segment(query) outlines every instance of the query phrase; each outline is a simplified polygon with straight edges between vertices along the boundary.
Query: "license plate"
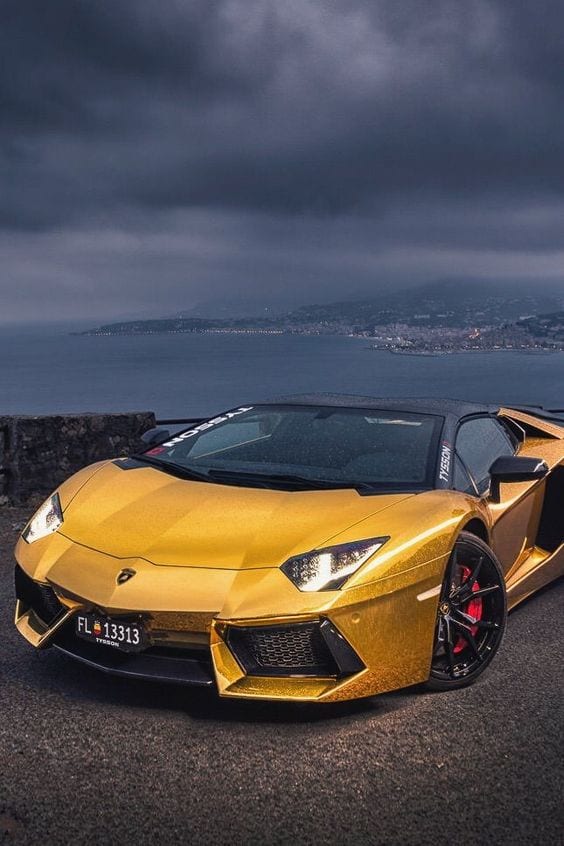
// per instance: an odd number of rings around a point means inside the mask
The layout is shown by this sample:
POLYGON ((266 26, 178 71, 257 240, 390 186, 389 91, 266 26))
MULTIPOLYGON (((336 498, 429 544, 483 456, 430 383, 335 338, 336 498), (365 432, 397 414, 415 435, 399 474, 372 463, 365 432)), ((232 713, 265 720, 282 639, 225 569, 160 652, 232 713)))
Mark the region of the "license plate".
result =
POLYGON ((138 622, 116 618, 111 618, 93 613, 79 613, 75 619, 75 631, 77 636, 93 643, 114 648, 126 652, 139 652, 146 648, 148 644, 147 636, 142 625, 138 622))

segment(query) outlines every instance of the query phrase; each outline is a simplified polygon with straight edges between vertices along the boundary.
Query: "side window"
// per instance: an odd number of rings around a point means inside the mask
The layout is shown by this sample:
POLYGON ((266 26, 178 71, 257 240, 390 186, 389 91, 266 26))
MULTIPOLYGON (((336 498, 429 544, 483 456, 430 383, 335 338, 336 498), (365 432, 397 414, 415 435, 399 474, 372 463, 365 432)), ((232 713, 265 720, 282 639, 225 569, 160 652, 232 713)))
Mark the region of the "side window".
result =
POLYGON ((476 491, 475 487, 461 461, 457 454, 455 456, 454 465, 453 486, 455 490, 475 495, 476 491))
POLYGON ((509 436, 498 422, 491 418, 482 417, 469 420, 461 425, 456 440, 456 452, 472 476, 479 494, 483 494, 489 486, 489 469, 494 461, 501 456, 514 454, 514 448, 509 436))

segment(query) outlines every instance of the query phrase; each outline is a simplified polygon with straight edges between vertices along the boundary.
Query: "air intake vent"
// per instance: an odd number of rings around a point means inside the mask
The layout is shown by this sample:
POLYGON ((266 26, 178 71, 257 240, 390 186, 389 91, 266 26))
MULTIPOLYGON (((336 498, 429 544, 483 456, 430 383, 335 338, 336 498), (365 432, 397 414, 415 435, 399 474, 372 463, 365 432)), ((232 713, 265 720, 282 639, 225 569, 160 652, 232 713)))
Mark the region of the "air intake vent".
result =
POLYGON ((243 668, 250 675, 275 676, 337 676, 338 667, 321 634, 319 622, 315 622, 281 626, 229 627, 227 638, 228 645, 243 668))
POLYGON ((17 598, 27 607, 32 609, 42 622, 49 626, 67 609, 60 603, 53 589, 47 585, 35 582, 17 565, 15 569, 15 589, 17 598))

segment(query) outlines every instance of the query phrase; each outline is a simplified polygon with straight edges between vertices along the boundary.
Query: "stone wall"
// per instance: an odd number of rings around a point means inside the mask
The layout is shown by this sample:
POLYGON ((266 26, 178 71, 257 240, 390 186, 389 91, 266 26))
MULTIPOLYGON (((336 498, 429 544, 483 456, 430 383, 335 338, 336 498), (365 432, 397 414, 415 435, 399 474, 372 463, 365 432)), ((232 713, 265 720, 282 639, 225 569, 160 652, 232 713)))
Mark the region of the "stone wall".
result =
POLYGON ((47 416, 22 416, 0 417, 0 503, 24 504, 32 497, 45 496, 66 478, 81 468, 96 461, 129 454, 142 448, 141 434, 156 425, 153 412, 104 414, 82 414, 47 416))

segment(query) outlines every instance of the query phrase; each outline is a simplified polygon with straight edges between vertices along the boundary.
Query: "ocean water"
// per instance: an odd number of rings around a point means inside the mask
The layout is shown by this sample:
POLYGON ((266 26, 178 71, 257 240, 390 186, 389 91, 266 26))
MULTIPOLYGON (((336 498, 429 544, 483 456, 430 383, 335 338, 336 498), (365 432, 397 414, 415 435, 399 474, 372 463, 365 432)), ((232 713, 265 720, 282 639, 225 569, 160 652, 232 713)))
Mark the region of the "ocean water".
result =
POLYGON ((206 416, 240 403, 261 400, 284 394, 317 391, 345 392, 381 396, 442 396, 496 403, 536 404, 564 408, 564 352, 548 355, 513 352, 475 353, 430 357, 407 356, 371 350, 366 340, 341 337, 309 337, 278 335, 171 335, 96 337, 70 335, 67 327, 0 328, 0 414, 41 414, 66 412, 152 410, 160 417, 206 416))

